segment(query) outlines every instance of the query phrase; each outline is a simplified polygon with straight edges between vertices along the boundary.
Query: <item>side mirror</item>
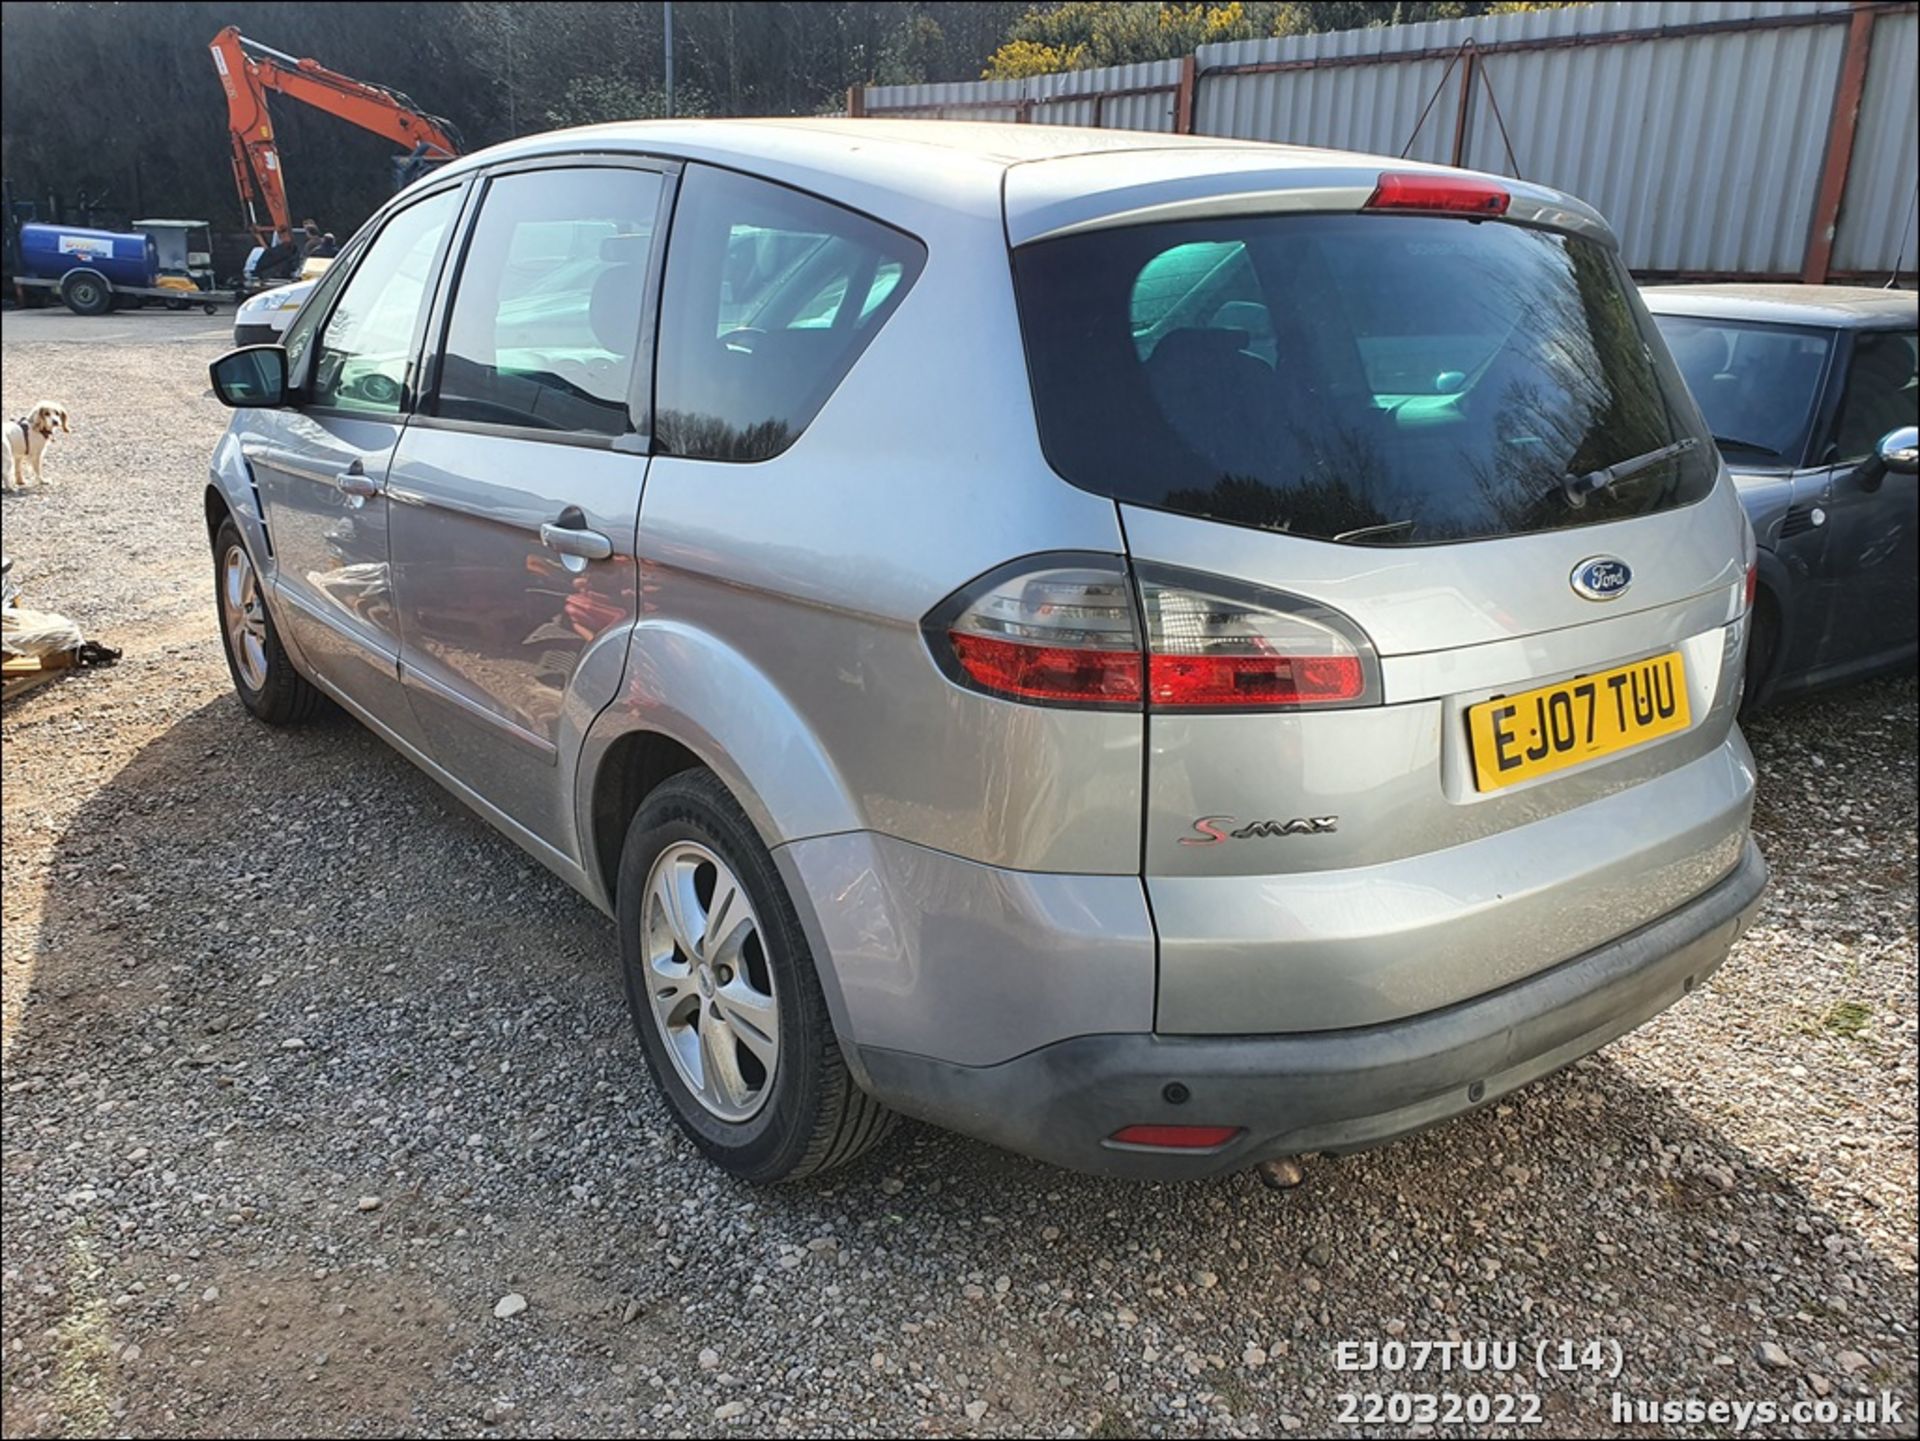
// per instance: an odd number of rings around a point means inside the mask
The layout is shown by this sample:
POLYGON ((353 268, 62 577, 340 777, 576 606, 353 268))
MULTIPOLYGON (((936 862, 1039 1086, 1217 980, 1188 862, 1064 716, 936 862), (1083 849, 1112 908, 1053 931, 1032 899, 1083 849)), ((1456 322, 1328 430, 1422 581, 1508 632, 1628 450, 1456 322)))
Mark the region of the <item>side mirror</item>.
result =
POLYGON ((1861 489, 1868 492, 1878 492, 1888 474, 1913 475, 1920 470, 1920 428, 1906 426, 1887 432, 1876 444, 1873 451, 1860 465, 1856 473, 1861 489))
POLYGON ((231 351, 210 364, 209 371, 213 390, 221 403, 231 408, 269 408, 287 404, 287 357, 283 348, 276 345, 255 345, 231 351))
POLYGON ((1920 471, 1920 428, 1905 425, 1884 435, 1875 446, 1874 459, 1883 471, 1895 474, 1913 475, 1920 471))

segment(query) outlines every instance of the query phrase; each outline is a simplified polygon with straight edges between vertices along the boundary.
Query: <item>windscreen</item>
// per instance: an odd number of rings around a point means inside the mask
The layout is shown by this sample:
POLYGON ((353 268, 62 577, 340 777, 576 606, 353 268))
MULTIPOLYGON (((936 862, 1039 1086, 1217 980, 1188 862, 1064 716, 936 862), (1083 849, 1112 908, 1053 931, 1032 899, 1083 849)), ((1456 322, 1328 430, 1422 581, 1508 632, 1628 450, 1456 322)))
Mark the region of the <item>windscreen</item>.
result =
POLYGON ((1614 253, 1599 242, 1513 224, 1394 214, 1241 216, 1111 229, 1033 244, 1014 252, 1016 283, 1042 444, 1051 465, 1069 481, 1120 501, 1363 546, 1431 544, 1617 520, 1699 500, 1712 488, 1717 463, 1682 383, 1614 253))
POLYGON ((1655 319, 1719 447, 1734 465, 1791 466, 1800 464, 1817 399, 1827 368, 1831 336, 1820 330, 1664 314, 1655 319))

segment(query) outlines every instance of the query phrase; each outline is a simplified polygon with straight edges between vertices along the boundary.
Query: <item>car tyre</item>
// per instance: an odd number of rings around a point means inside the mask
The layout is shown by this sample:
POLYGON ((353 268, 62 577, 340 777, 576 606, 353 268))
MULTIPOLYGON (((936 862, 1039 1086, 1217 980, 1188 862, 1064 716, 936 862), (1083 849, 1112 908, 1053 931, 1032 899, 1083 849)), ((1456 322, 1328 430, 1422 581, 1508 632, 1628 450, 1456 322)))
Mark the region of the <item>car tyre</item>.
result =
POLYGON ((322 693, 296 671, 279 638, 265 601, 264 585, 234 521, 229 516, 218 528, 213 546, 216 605, 223 648, 236 693, 248 712, 273 726, 293 724, 309 718, 319 706, 322 693))
POLYGON ((622 852, 616 896, 623 973, 631 1016, 651 1073, 681 1129, 711 1161, 739 1178, 759 1184, 798 1179, 850 1161, 878 1142, 891 1128, 896 1116, 857 1086, 841 1055, 807 940, 771 855, 742 809, 712 772, 696 768, 673 776, 647 795, 630 824, 622 852), (755 1016, 772 1018, 765 1034, 741 1031, 743 1009, 728 1015, 734 991, 748 997, 755 1016), (675 896, 691 921, 674 922, 675 896), (753 1057, 765 1053, 774 1060, 770 1069, 759 1067, 753 1057), (729 1097, 722 1072, 743 1089, 729 1097), (709 1046, 728 1049, 727 1058, 716 1059, 709 1046), (738 964, 737 976, 721 957, 731 955, 738 964), (756 1038, 751 1051, 741 1036, 756 1038))

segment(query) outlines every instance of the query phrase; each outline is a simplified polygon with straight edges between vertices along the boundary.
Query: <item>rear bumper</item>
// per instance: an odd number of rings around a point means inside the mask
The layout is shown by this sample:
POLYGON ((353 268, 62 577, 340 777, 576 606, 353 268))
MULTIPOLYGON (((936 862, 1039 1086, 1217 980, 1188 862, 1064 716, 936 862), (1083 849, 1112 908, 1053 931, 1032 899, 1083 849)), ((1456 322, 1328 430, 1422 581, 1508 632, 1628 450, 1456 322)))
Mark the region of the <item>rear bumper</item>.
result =
POLYGON ((1758 908, 1768 868, 1750 839, 1734 870, 1698 897, 1624 937, 1490 994, 1406 1019, 1337 1031, 1255 1036, 1086 1035, 1049 1044, 995 1065, 967 1066, 884 1048, 859 1048, 870 1089, 897 1110, 1056 1164, 1092 1173, 1148 1178, 1191 1178, 1237 1170, 1274 1156, 1363 1149, 1444 1121, 1571 1063, 1660 1013, 1717 969, 1758 908), (1104 1140, 1124 1126, 1142 1123, 1240 1126, 1238 1138, 1207 1152, 1117 1148, 1104 1140), (1191 1098, 1174 1105, 1163 1094, 1170 1083, 1181 1082, 1191 1098))

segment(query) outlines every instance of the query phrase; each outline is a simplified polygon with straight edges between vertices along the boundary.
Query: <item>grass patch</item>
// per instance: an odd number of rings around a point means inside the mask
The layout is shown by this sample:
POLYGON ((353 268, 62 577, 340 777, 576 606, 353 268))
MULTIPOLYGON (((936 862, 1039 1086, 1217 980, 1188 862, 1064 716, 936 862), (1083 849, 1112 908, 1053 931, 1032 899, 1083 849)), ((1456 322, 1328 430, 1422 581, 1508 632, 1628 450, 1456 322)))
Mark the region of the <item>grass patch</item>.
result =
POLYGON ((1832 1005, 1821 1018, 1821 1026, 1830 1033, 1849 1039, 1854 1038, 1870 1024, 1873 1013, 1871 1007, 1861 1002, 1844 999, 1832 1005))

